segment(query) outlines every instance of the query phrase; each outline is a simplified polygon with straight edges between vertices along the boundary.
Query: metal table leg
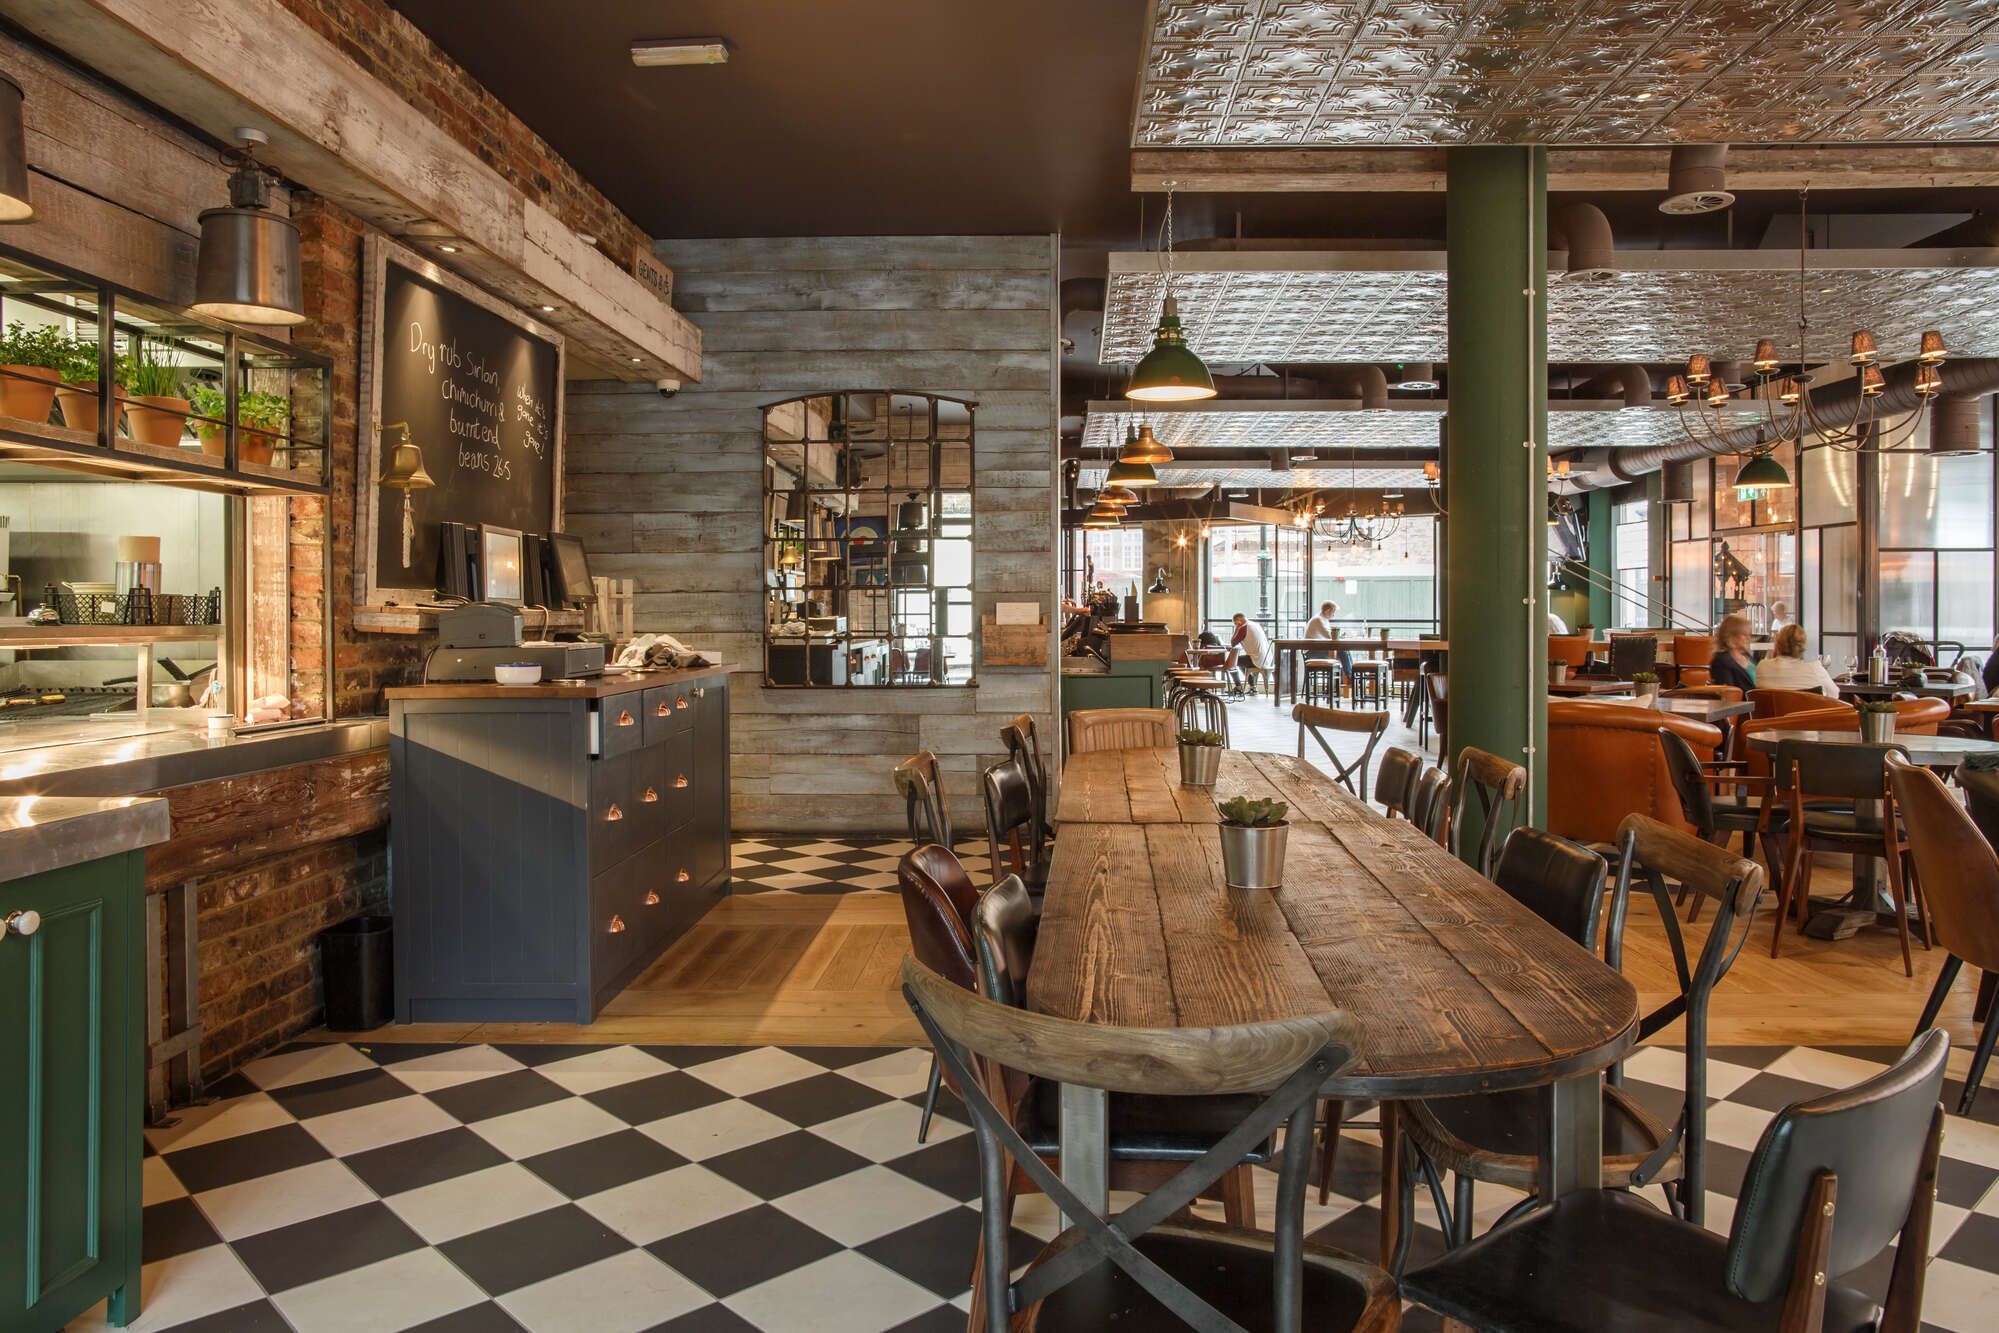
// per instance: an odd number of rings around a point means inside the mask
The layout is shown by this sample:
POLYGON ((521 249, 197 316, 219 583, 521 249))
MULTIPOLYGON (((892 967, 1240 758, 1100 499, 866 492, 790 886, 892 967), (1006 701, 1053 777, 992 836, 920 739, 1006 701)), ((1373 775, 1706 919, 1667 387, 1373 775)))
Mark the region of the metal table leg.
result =
POLYGON ((1102 1216, 1108 1212, 1108 1118, 1107 1114, 1108 1094, 1104 1090, 1065 1084, 1060 1088, 1059 1134, 1061 1150, 1060 1177, 1079 1199, 1102 1216))
MULTIPOLYGON (((1851 890, 1845 898, 1810 900, 1804 935, 1814 939, 1835 940, 1849 938, 1863 928, 1877 924, 1881 916, 1893 916, 1895 906, 1885 891, 1883 868, 1874 856, 1856 852, 1852 858, 1851 890)), ((1860 800, 1854 803, 1856 811, 1863 817, 1879 818, 1882 813, 1882 801, 1860 800)), ((1809 886, 1809 858, 1800 869, 1809 886)))
POLYGON ((1541 1094, 1546 1141, 1541 1155, 1539 1197, 1548 1203, 1572 1191, 1602 1188, 1602 1107, 1601 1074, 1593 1073, 1547 1085, 1541 1094))

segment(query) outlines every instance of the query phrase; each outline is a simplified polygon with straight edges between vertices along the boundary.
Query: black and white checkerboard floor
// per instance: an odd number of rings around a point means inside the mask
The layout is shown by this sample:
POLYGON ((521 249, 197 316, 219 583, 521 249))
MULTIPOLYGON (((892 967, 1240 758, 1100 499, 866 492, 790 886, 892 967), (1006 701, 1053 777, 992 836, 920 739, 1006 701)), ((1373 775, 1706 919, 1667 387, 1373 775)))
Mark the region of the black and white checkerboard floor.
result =
MULTIPOLYGON (((782 891, 822 894, 864 890, 896 891, 896 864, 912 845, 905 839, 837 839, 802 837, 737 839, 732 844, 732 892, 737 894, 782 891)), ((989 848, 982 838, 976 841, 959 840, 955 849, 976 883, 987 869, 989 848)))

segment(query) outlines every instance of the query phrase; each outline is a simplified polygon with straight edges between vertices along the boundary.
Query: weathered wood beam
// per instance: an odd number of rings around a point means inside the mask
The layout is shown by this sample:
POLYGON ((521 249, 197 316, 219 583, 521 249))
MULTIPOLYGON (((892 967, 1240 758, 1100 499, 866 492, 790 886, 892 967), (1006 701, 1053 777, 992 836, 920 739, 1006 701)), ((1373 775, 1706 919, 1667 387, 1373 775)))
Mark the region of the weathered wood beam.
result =
POLYGON ((271 135, 261 156, 286 174, 395 236, 421 232, 458 238, 459 252, 439 260, 561 329, 584 361, 634 383, 660 378, 700 379, 700 330, 632 276, 274 0, 0 0, 0 14, 108 78, 227 143, 237 126, 253 126, 271 135))
MULTIPOLYGON (((1158 193, 1169 186, 1190 192, 1443 192, 1443 148, 1263 148, 1134 149, 1131 154, 1132 190, 1158 193)), ((1732 147, 1727 164, 1728 185, 1735 190, 1854 189, 1919 189, 1999 186, 1999 144, 1969 145, 1828 145, 1732 147)), ((1639 148, 1549 148, 1548 190, 1567 192, 1664 191, 1669 149, 1662 146, 1639 148)))

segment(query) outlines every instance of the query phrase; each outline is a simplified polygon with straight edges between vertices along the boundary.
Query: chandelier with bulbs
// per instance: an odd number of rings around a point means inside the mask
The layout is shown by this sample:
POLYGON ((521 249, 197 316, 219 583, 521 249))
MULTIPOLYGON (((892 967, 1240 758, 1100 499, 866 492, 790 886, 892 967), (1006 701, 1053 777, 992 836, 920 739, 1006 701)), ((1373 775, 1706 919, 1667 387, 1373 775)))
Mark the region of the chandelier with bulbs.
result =
POLYGON ((1810 326, 1806 295, 1806 192, 1800 191, 1796 362, 1789 366, 1780 358, 1774 338, 1760 337, 1750 360, 1755 384, 1732 384, 1706 354, 1691 355, 1684 373, 1669 377, 1667 395, 1690 442, 1748 454, 1738 489, 1767 490, 1791 485, 1788 475, 1772 453, 1778 441, 1814 441, 1844 452, 1896 450, 1915 438, 1928 407, 1942 389, 1941 369, 1948 352, 1940 330, 1923 331, 1915 350, 1914 405, 1899 425, 1888 425, 1881 405, 1888 388, 1874 332, 1863 328, 1850 334, 1848 360, 1858 384, 1850 409, 1826 410, 1814 402, 1806 354, 1806 337, 1810 326), (1756 444, 1744 449, 1731 438, 1736 427, 1724 413, 1742 387, 1764 406, 1756 444))
POLYGON ((1357 467, 1350 467, 1349 485, 1344 509, 1329 513, 1324 497, 1316 497, 1299 511, 1295 520, 1298 526, 1318 530, 1336 547, 1377 549, 1398 532, 1406 516, 1403 501, 1383 495, 1372 509, 1363 509, 1356 499, 1357 486, 1357 467))

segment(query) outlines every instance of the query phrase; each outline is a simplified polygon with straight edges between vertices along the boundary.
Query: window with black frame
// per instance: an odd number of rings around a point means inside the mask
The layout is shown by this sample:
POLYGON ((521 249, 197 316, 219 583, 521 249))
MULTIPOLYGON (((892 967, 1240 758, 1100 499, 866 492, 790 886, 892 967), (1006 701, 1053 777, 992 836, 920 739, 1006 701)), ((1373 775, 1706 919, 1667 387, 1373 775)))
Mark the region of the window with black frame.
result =
POLYGON ((764 534, 766 601, 765 632, 766 683, 774 686, 835 688, 964 686, 974 681, 975 621, 973 594, 974 403, 946 396, 899 391, 849 390, 800 396, 764 407, 764 534))

